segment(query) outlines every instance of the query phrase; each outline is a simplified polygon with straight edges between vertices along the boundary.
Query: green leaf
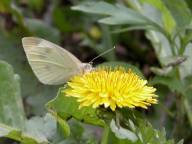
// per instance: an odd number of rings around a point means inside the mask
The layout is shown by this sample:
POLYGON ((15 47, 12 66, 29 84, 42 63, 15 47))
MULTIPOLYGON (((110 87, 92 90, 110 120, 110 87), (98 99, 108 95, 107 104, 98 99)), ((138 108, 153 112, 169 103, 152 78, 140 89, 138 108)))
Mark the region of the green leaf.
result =
POLYGON ((11 0, 1 0, 0 3, 0 12, 4 12, 3 13, 11 11, 10 10, 11 0))
POLYGON ((154 29, 155 31, 155 27, 149 25, 145 25, 141 26, 143 25, 137 25, 139 26, 135 25, 133 26, 131 26, 123 28, 119 28, 112 31, 112 33, 121 33, 129 31, 138 30, 150 30, 154 29))
POLYGON ((39 144, 40 142, 39 140, 39 142, 34 139, 34 138, 29 136, 29 135, 22 133, 21 130, 16 129, 8 126, 6 125, 0 124, 0 137, 5 137, 21 142, 24 144, 39 144))
POLYGON ((104 121, 98 118, 98 117, 96 113, 96 109, 90 108, 92 107, 87 107, 79 109, 79 104, 76 99, 77 98, 70 97, 66 97, 63 92, 64 89, 60 89, 58 92, 57 97, 49 102, 47 103, 47 107, 58 114, 61 118, 65 120, 71 117, 75 118, 76 119, 84 122, 87 123, 95 125, 104 126, 104 121))
POLYGON ((60 39, 59 35, 59 31, 53 27, 52 27, 48 25, 42 21, 37 19, 26 19, 25 22, 25 24, 30 31, 37 37, 41 37, 46 39, 50 41, 53 41, 55 43, 59 43, 60 40, 59 37, 60 39))
POLYGON ((16 128, 24 129, 24 125, 23 124, 25 121, 25 117, 21 94, 20 89, 20 79, 18 75, 14 73, 12 66, 7 63, 3 61, 0 61, 0 112, 1 110, 0 117, 0 122, 5 124, 10 125, 16 128))
POLYGON ((114 120, 112 120, 110 126, 110 127, 113 133, 114 132, 117 138, 118 137, 120 139, 127 139, 133 142, 135 142, 139 139, 138 138, 135 133, 129 130, 122 127, 117 127, 114 120))
MULTIPOLYGON (((131 143, 138 144, 148 144, 146 143, 155 144, 175 144, 174 140, 172 139, 167 139, 165 129, 159 130, 153 128, 151 124, 144 119, 139 118, 135 117, 137 118, 131 123, 132 127, 134 127, 135 130, 134 131, 130 131, 126 128, 123 128, 124 130, 124 133, 120 132, 120 131, 122 128, 121 126, 118 130, 118 128, 116 128, 115 135, 120 135, 121 137, 117 139, 116 138, 115 136, 110 136, 110 140, 112 140, 113 141, 109 143, 120 144, 133 144, 131 143), (122 135, 124 136, 126 135, 128 139, 130 138, 134 140, 134 142, 132 141, 133 142, 126 141, 121 139, 122 135), (128 134, 125 132, 126 131, 128 131, 128 134)), ((130 124, 130 120, 128 117, 127 121, 126 126, 128 125, 128 120, 130 124)), ((114 131, 114 128, 112 128, 112 131, 114 131)), ((112 124, 115 125, 115 122, 112 124)))
POLYGON ((36 144, 41 143, 43 142, 48 143, 47 137, 48 138, 50 138, 50 134, 52 134, 55 130, 56 132, 56 122, 54 121, 50 122, 50 118, 49 120, 46 116, 41 122, 40 120, 42 119, 38 118, 34 118, 28 121, 25 120, 24 110, 23 108, 21 96, 20 94, 19 77, 18 75, 14 74, 12 67, 7 63, 2 61, 0 61, 0 82, 1 80, 0 87, 0 111, 1 109, 0 118, 0 137, 5 137, 19 141, 25 144, 36 144), (55 128, 54 126, 55 123, 55 128))
MULTIPOLYGON (((174 56, 175 55, 176 55, 177 48, 170 44, 170 42, 166 36, 166 35, 157 31, 152 30, 148 30, 146 34, 147 38, 150 40, 152 44, 159 61, 160 61, 161 66, 166 65, 166 61, 164 61, 165 58, 174 56)), ((182 55, 187 56, 187 60, 180 65, 179 67, 180 75, 182 79, 191 74, 192 68, 191 66, 192 62, 192 58, 191 54, 192 52, 192 48, 191 50, 192 45, 190 42, 185 49, 184 54, 182 55)), ((153 8, 145 5, 141 5, 140 3, 137 3, 137 1, 129 0, 128 3, 129 3, 137 8, 140 13, 142 13, 149 18, 154 21, 156 21, 159 23, 161 23, 161 21, 159 21, 159 15, 158 11, 154 11, 153 8)), ((178 46, 178 43, 177 44, 178 46)))
POLYGON ((189 43, 185 49, 183 56, 184 54, 187 58, 187 60, 180 65, 179 69, 181 74, 181 78, 184 79, 186 77, 191 75, 192 67, 191 68, 192 62, 192 54, 191 56, 192 50, 192 43, 189 43))
POLYGON ((150 23, 150 22, 147 18, 135 11, 125 7, 122 5, 116 4, 118 5, 114 5, 104 2, 88 2, 72 7, 73 10, 78 10, 89 13, 98 14, 107 16, 109 17, 104 18, 99 20, 99 22, 107 24, 115 25, 124 24, 130 24, 145 25, 150 23))
POLYGON ((181 93, 185 96, 184 101, 184 106, 187 116, 188 117, 190 126, 192 127, 192 107, 190 103, 192 103, 192 99, 191 95, 192 91, 192 76, 189 76, 185 78, 184 81, 184 88, 182 92, 181 93))
POLYGON ((59 116, 58 116, 56 112, 55 114, 55 112, 50 110, 49 112, 53 115, 57 122, 58 128, 63 136, 66 137, 68 137, 70 134, 70 128, 67 122, 59 116))
POLYGON ((184 142, 183 138, 182 140, 181 140, 176 144, 183 144, 184 142))
POLYGON ((140 70, 135 66, 128 63, 115 61, 111 61, 113 62, 105 62, 101 64, 97 65, 97 67, 104 67, 102 66, 106 67, 115 68, 122 67, 126 69, 126 70, 130 69, 142 78, 144 78, 144 76, 140 70))
POLYGON ((161 12, 162 16, 161 16, 164 28, 167 33, 172 34, 174 30, 176 25, 175 21, 172 16, 170 12, 161 0, 155 0, 157 1, 151 0, 140 0, 144 3, 147 3, 153 6, 161 12))
POLYGON ((139 120, 138 123, 138 135, 141 142, 145 144, 145 143, 158 144, 174 144, 174 140, 167 140, 166 135, 165 129, 159 130, 154 129, 150 123, 144 120, 139 120))
POLYGON ((33 117, 29 120, 22 124, 25 125, 25 130, 17 129, 0 123, 0 137, 6 137, 20 142, 23 144, 47 144, 50 142, 47 140, 51 140, 56 137, 57 131, 57 126, 54 117, 49 114, 46 114, 45 117, 33 117))
POLYGON ((55 136, 57 133, 57 124, 55 119, 51 114, 47 113, 44 117, 40 117, 36 116, 31 118, 30 120, 26 121, 26 127, 25 132, 29 135, 33 137, 39 141, 42 142, 48 143, 48 140, 52 140, 55 136))
POLYGON ((169 87, 170 90, 174 92, 175 91, 179 92, 183 91, 183 86, 181 82, 177 79, 175 77, 167 76, 156 76, 151 80, 151 84, 153 85, 157 84, 161 84, 169 87))
POLYGON ((191 14, 192 14, 185 0, 177 0, 175 3, 175 0, 162 0, 163 2, 169 10, 171 14, 174 18, 177 24, 179 30, 182 27, 184 27, 190 23, 191 19, 191 14))
POLYGON ((167 76, 168 74, 168 72, 169 74, 172 69, 172 67, 167 67, 161 68, 155 67, 151 67, 150 70, 157 75, 163 76, 167 76))

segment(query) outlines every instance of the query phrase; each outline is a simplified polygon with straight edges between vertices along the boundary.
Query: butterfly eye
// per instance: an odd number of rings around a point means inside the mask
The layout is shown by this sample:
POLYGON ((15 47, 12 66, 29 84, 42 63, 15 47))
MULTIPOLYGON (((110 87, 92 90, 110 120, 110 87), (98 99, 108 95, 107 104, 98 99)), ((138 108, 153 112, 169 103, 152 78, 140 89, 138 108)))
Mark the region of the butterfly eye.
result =
POLYGON ((91 64, 87 63, 84 63, 83 66, 83 71, 85 72, 89 72, 93 69, 91 64))

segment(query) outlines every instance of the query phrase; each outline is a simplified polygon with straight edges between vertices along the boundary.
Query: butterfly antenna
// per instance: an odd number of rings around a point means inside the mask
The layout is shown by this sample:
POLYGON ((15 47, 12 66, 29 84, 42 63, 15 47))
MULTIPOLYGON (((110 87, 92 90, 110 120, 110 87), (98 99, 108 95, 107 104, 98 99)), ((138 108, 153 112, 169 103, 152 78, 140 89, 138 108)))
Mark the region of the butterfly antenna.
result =
POLYGON ((113 48, 107 50, 99 55, 92 59, 89 63, 93 63, 93 61, 102 56, 108 53, 117 47, 114 46, 113 48))

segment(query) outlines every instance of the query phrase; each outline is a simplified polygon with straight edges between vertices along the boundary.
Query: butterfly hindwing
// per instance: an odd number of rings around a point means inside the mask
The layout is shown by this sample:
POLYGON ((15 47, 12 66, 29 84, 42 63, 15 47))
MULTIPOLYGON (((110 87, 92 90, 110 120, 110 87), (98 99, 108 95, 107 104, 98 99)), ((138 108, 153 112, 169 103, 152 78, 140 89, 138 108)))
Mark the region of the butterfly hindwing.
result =
POLYGON ((54 85, 61 84, 65 82, 72 76, 78 73, 81 69, 81 65, 82 65, 81 61, 76 58, 76 57, 66 50, 57 45, 43 39, 34 37, 26 37, 22 39, 23 46, 30 65, 35 74, 42 83, 47 84, 54 85))

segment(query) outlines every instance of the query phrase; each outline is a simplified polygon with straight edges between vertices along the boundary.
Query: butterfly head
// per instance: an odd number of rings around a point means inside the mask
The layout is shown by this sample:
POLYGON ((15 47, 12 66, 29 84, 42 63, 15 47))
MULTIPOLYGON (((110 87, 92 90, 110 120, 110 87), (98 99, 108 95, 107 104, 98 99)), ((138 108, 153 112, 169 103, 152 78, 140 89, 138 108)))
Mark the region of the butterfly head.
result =
POLYGON ((82 65, 82 69, 84 73, 92 71, 93 69, 92 65, 89 63, 83 63, 82 65))

